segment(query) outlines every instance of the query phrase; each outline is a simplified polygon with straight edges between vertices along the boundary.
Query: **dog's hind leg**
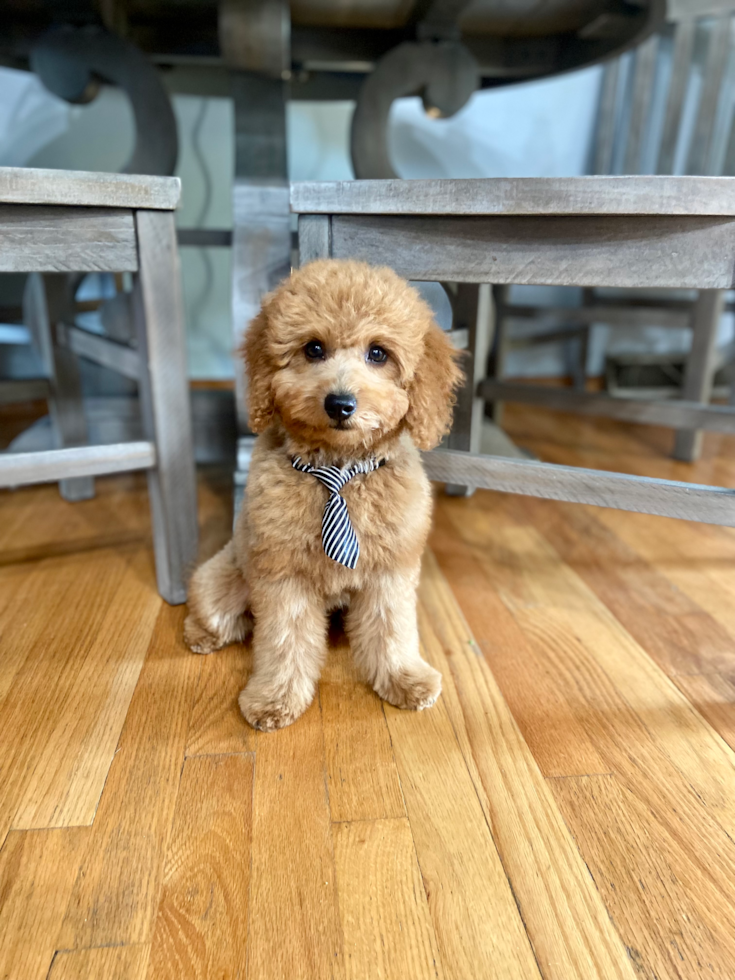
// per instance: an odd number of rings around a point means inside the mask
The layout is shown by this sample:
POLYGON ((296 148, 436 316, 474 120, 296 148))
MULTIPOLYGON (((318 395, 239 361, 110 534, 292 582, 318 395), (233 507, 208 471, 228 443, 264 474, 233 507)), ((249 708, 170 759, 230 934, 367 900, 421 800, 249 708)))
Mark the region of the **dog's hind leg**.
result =
POLYGON ((249 588, 237 564, 234 543, 232 539, 223 549, 196 570, 190 582, 188 602, 189 614, 184 625, 184 639, 193 652, 205 654, 212 652, 231 643, 246 639, 252 629, 252 618, 249 613, 249 588))

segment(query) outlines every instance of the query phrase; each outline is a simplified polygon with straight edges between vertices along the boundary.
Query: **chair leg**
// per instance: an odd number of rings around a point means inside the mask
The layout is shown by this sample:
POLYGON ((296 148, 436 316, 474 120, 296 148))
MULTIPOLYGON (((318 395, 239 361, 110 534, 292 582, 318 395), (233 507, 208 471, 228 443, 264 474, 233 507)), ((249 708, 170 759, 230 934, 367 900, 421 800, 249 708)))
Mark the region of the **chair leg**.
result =
MULTIPOLYGON (((469 357, 464 360, 465 384, 458 395, 452 430, 448 440, 448 449, 480 453, 485 400, 476 396, 478 383, 485 377, 487 352, 490 344, 493 324, 493 308, 490 285, 458 284, 455 305, 455 329, 468 329, 468 345, 469 357)), ((446 492, 453 496, 470 496, 474 491, 474 487, 456 484, 446 484, 446 492)))
POLYGON ((172 605, 186 602, 188 575, 197 556, 197 500, 190 399, 188 387, 183 304, 174 218, 170 212, 138 211, 136 217, 140 268, 135 285, 135 323, 141 360, 140 397, 143 420, 147 435, 155 443, 157 464, 148 474, 158 588, 163 598, 172 605))
MULTIPOLYGON (((707 404, 711 397, 714 375, 714 361, 716 350, 718 327, 724 309, 725 292, 721 290, 701 290, 694 308, 692 324, 692 345, 686 364, 682 396, 685 400, 707 404)), ((696 430, 678 430, 675 437, 674 458, 689 462, 696 461, 701 451, 702 433, 696 430)))
MULTIPOLYGON (((49 379, 50 391, 48 401, 50 418, 60 447, 64 448, 85 445, 88 441, 86 419, 84 414, 80 375, 76 355, 57 344, 55 325, 70 313, 69 276, 60 274, 30 274, 24 296, 24 318, 39 352, 49 379)), ((62 497, 71 502, 93 498, 95 494, 94 478, 90 477, 60 479, 59 488, 62 497)))

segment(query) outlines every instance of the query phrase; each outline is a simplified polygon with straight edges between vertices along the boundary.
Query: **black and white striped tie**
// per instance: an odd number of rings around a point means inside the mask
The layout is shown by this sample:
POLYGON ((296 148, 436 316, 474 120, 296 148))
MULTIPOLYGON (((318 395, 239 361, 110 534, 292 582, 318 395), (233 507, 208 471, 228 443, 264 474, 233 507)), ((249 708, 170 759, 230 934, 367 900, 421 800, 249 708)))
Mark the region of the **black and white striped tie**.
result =
POLYGON ((356 475, 370 473, 384 464, 384 459, 379 461, 373 458, 343 469, 335 466, 314 467, 307 463, 302 462, 301 457, 294 457, 291 465, 299 471, 312 475, 324 485, 329 492, 329 497, 325 506, 322 519, 322 541, 326 555, 347 568, 355 569, 359 555, 359 543, 350 520, 346 502, 340 494, 341 489, 356 475))

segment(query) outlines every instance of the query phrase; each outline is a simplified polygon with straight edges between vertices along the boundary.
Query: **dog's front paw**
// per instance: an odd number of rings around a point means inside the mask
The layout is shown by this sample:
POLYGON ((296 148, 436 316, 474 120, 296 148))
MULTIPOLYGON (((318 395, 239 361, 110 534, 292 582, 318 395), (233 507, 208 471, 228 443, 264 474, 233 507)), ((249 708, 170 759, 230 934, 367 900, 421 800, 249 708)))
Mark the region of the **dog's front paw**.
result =
POLYGON ((194 652, 200 654, 209 654, 220 648, 221 644, 218 638, 199 623, 199 621, 192 615, 188 615, 184 624, 184 639, 188 647, 194 652))
POLYGON ((384 699, 398 708, 412 710, 421 710, 434 704, 441 692, 442 678, 440 673, 423 660, 417 665, 412 665, 390 675, 380 686, 376 685, 375 691, 384 699))
POLYGON ((310 702, 290 696, 270 697, 260 691, 251 689, 249 684, 239 695, 238 701, 241 712, 249 724, 255 729, 266 732, 273 731, 287 726, 294 722, 306 709, 310 702))

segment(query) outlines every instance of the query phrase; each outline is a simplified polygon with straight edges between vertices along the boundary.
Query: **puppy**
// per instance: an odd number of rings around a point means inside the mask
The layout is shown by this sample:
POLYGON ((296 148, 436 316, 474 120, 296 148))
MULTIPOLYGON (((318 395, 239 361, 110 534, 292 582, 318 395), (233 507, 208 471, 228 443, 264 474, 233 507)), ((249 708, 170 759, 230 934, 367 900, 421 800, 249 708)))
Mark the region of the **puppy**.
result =
POLYGON ((359 671, 380 697, 401 708, 421 709, 432 705, 441 692, 441 675, 420 657, 415 597, 433 502, 418 450, 434 448, 450 427, 455 388, 462 379, 454 349, 417 292, 391 270, 356 262, 325 260, 306 265, 266 297, 245 338, 244 353, 249 379, 249 425, 258 436, 253 453, 245 496, 231 542, 192 575, 185 639, 193 651, 204 654, 246 638, 254 622, 252 673, 238 700, 242 713, 253 727, 267 732, 293 723, 312 702, 326 652, 329 611, 346 608, 346 629, 359 671))

